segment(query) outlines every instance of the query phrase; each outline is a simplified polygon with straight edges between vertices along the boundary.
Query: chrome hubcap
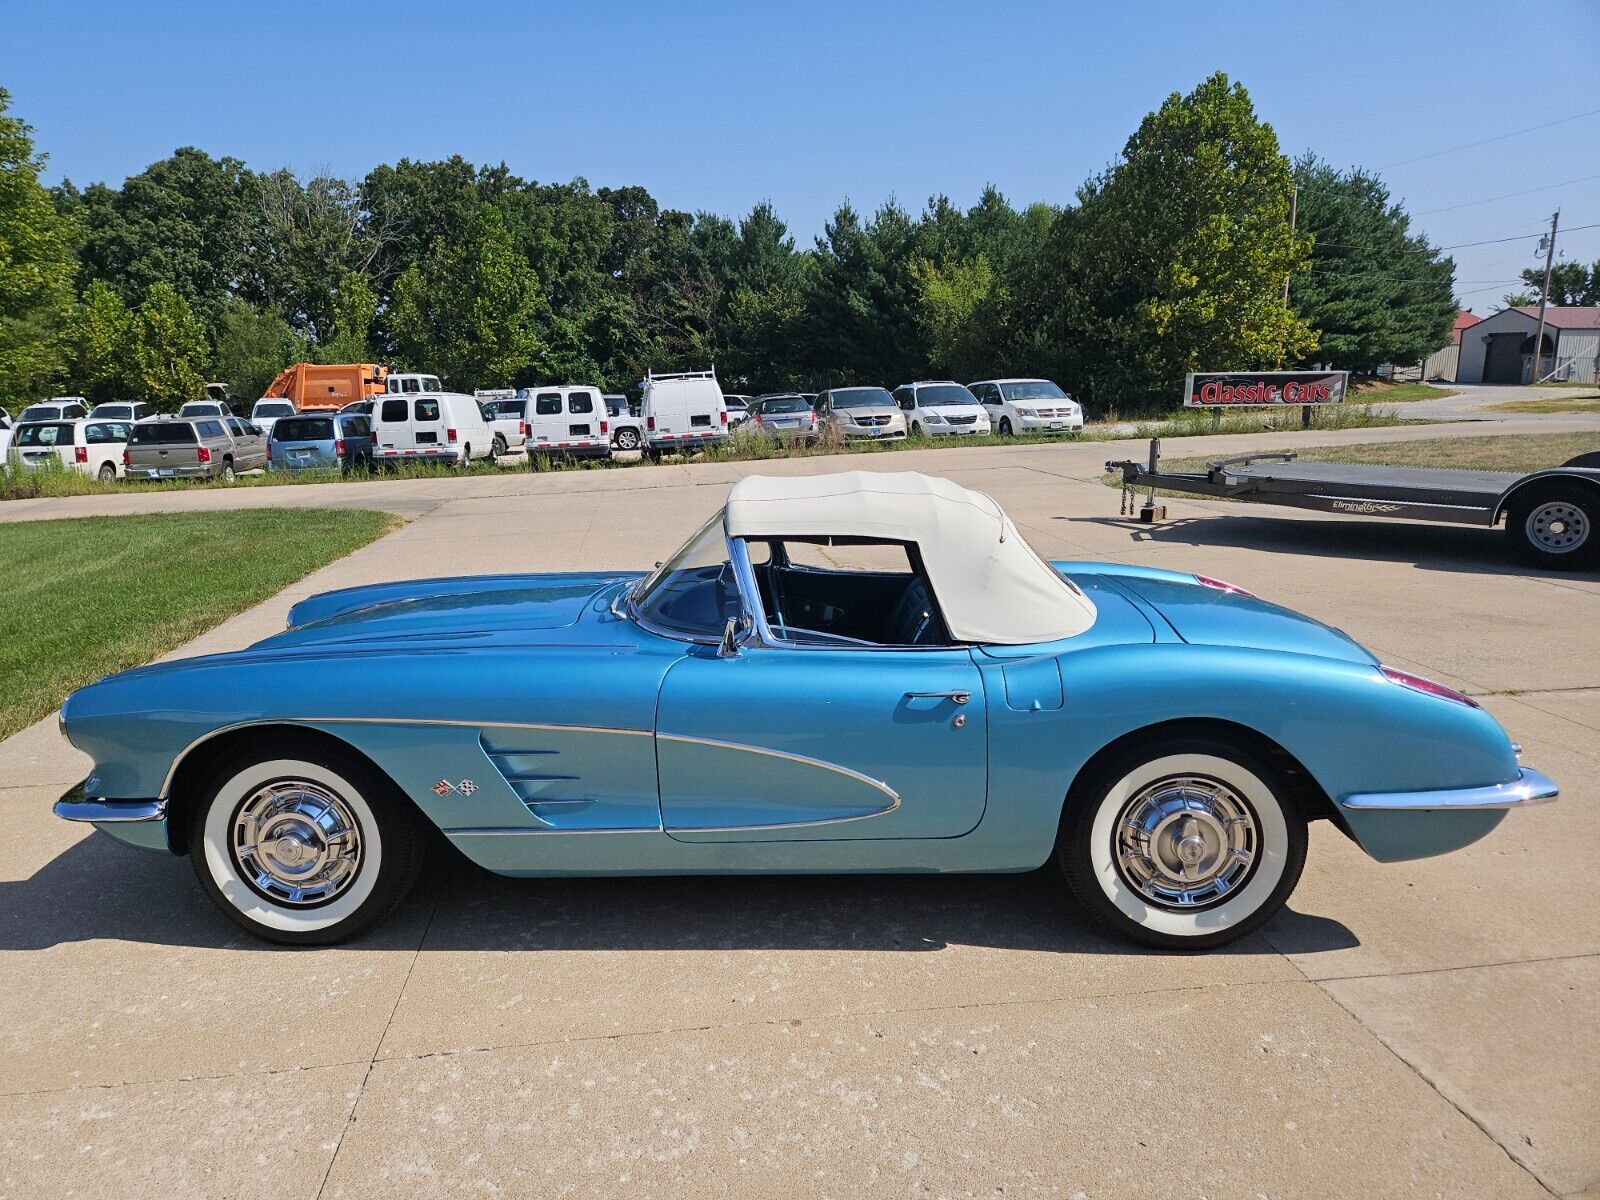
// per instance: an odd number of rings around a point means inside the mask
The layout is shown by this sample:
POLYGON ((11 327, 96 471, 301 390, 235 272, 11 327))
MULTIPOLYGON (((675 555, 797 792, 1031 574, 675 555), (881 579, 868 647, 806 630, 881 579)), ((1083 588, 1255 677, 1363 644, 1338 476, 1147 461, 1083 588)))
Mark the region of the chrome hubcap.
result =
POLYGON ((1589 522, 1584 510, 1564 501, 1553 501, 1539 506, 1529 513, 1525 525, 1529 539, 1546 552, 1559 554, 1569 552, 1581 546, 1589 537, 1589 522))
POLYGON ((1116 862, 1123 879, 1146 899, 1167 909, 1191 910, 1213 904, 1239 888, 1251 875, 1259 851, 1260 831, 1254 811, 1238 794, 1217 780, 1186 776, 1158 780, 1139 791, 1124 806, 1116 827, 1116 862))
POLYGON ((261 787, 240 805, 233 822, 232 853, 242 878, 266 898, 281 905, 308 907, 327 903, 343 893, 359 874, 363 855, 363 835, 351 809, 341 798, 322 786, 303 781, 283 780, 261 787))

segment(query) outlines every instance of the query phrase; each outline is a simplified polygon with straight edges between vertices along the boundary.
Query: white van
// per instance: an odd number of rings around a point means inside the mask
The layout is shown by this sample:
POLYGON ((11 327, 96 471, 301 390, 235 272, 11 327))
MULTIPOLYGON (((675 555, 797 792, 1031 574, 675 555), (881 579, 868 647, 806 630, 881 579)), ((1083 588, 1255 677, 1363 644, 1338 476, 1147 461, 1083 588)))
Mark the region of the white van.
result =
POLYGON ((530 458, 540 455, 582 458, 609 458, 612 451, 608 409, 599 386, 580 385, 519 389, 518 400, 524 404, 522 427, 525 448, 530 458))
POLYGON ((133 425, 131 421, 76 418, 59 421, 18 422, 10 448, 16 465, 23 469, 65 469, 96 477, 105 483, 124 477, 127 445, 133 425))
POLYGON ((490 458, 493 447, 493 434, 477 400, 471 395, 444 391, 437 376, 416 374, 388 375, 385 393, 375 398, 372 419, 375 463, 410 461, 439 461, 463 466, 490 458))
POLYGON ((730 418, 714 371, 648 375, 642 384, 641 416, 644 422, 647 452, 656 455, 719 443, 728 437, 730 418))

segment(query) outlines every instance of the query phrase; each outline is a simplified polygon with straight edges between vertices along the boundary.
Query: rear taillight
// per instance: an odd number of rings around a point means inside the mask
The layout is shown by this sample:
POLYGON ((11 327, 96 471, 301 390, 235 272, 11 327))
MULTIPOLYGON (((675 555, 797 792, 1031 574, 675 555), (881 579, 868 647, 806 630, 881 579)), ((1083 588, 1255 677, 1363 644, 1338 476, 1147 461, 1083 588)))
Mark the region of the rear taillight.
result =
POLYGON ((454 428, 449 428, 447 431, 447 442, 450 444, 456 444, 458 440, 458 431, 454 428))
POLYGON ((201 463, 209 463, 211 460, 211 452, 206 446, 199 446, 197 453, 197 461, 201 463))
POLYGON ((530 436, 530 432, 529 423, 525 421, 521 421, 519 426, 520 430, 520 436, 525 439, 530 436))
POLYGON ((1252 598, 1256 598, 1254 594, 1236 585, 1197 574, 1192 577, 1200 585, 1227 593, 1252 598))
POLYGON ((88 452, 86 447, 75 447, 75 462, 79 464, 86 464, 88 461, 88 452))
POLYGON ((336 457, 343 458, 346 454, 346 447, 345 442, 341 439, 336 439, 334 445, 335 453, 336 457))
POLYGON ((266 460, 270 463, 272 460, 272 449, 270 441, 266 445, 266 460))
POLYGON ((1475 708, 1481 707, 1475 700, 1451 688, 1437 682, 1402 671, 1386 665, 1379 668, 1383 676, 1391 682, 1414 691, 1452 701, 1475 708))
POLYGON ((599 432, 603 435, 608 434, 609 430, 609 425, 607 421, 602 420, 599 425, 599 432))
POLYGON ((650 416, 646 418, 646 426, 649 431, 654 431, 656 428, 656 422, 654 416, 650 416))
POLYGON ((125 449, 121 454, 122 464, 125 468, 131 466, 131 454, 129 450, 125 449))
POLYGON ((728 421, 728 414, 726 409, 720 411, 719 415, 721 424, 726 425, 728 421))

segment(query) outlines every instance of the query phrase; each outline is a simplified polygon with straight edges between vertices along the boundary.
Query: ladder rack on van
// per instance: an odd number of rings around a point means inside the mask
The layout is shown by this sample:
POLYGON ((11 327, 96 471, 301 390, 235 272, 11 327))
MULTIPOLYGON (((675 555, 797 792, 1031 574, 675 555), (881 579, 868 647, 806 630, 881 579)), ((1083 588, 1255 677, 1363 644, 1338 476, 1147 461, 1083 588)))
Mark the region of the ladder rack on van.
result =
POLYGON ((716 379, 714 368, 707 371, 667 373, 657 374, 647 370, 646 381, 661 381, 687 379, 716 379))

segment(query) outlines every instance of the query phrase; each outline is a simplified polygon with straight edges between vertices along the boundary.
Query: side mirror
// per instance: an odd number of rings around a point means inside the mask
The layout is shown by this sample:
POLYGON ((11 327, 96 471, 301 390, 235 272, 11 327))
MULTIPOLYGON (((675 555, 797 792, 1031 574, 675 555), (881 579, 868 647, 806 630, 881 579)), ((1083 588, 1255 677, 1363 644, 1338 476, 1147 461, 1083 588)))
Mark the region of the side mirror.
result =
POLYGON ((739 618, 729 618, 726 622, 717 654, 718 658, 731 658, 739 655, 739 642, 752 626, 750 615, 746 614, 739 618))

